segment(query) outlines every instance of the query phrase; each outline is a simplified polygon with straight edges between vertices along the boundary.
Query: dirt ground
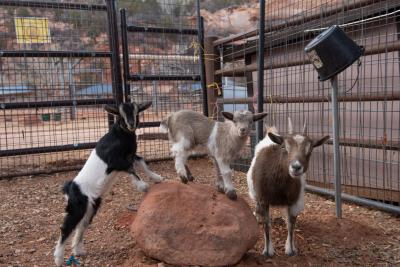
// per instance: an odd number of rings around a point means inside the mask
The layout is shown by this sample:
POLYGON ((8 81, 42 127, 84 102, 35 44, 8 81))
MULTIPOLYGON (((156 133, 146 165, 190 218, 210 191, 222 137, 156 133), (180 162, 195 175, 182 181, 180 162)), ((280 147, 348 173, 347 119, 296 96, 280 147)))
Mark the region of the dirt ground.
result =
MULTIPOLYGON (((299 255, 292 257, 284 256, 284 244, 286 236, 286 227, 279 210, 273 210, 273 240, 277 254, 273 259, 260 256, 263 247, 261 228, 258 242, 255 248, 249 251, 237 266, 400 266, 400 218, 386 213, 348 204, 343 205, 343 219, 336 219, 334 215, 334 203, 330 200, 311 194, 306 194, 306 210, 299 216, 296 232, 296 239, 299 255)), ((23 177, 0 181, 0 266, 53 266, 53 249, 59 234, 59 227, 63 218, 64 200, 59 190, 64 180, 72 179, 77 172, 70 172, 51 175, 45 175, 30 177, 23 177)), ((158 261, 148 258, 142 253, 129 233, 129 226, 136 214, 126 208, 130 205, 138 206, 144 195, 134 189, 127 177, 121 177, 114 186, 112 192, 104 198, 103 205, 86 235, 85 244, 89 255, 79 258, 82 266, 168 266, 158 261)), ((206 159, 190 160, 189 166, 198 182, 206 184, 213 184, 214 172, 211 162, 206 159)), ((151 163, 151 168, 169 179, 177 179, 172 162, 151 163)), ((235 184, 242 196, 248 200, 245 173, 235 172, 235 184)), ((66 257, 72 252, 67 246, 66 257)))

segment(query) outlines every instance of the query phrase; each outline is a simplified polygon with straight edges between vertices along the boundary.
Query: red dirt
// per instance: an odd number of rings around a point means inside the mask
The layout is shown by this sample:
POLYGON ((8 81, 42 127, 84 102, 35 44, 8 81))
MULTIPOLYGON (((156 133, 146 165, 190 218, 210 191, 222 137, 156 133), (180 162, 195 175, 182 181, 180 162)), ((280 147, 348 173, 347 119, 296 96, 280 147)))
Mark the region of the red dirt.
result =
MULTIPOLYGON (((386 213, 348 204, 343 205, 343 219, 336 219, 334 215, 334 202, 312 194, 306 194, 306 210, 299 216, 296 228, 296 238, 297 246, 300 251, 298 256, 288 257, 284 255, 284 245, 286 237, 286 227, 278 209, 273 211, 272 236, 277 256, 270 259, 261 256, 263 243, 260 225, 259 241, 254 249, 250 250, 237 266, 358 266, 400 266, 400 218, 386 213)), ((64 200, 59 190, 64 180, 71 179, 77 172, 70 172, 51 175, 43 175, 31 177, 23 177, 0 181, 0 266, 53 266, 52 254, 58 235, 58 230, 63 218, 64 200)), ((140 205, 142 194, 133 189, 128 178, 122 176, 115 185, 111 193, 105 196, 103 205, 86 235, 85 244, 89 255, 79 258, 82 266, 154 266, 161 263, 142 254, 129 232, 129 227, 136 214, 126 209, 129 204, 140 205)), ((212 184, 215 172, 209 160, 190 160, 189 167, 199 183, 212 184)), ((151 164, 152 169, 169 179, 177 179, 172 161, 151 164)), ((235 171, 235 183, 238 190, 247 200, 245 174, 235 171)), ((66 257, 72 252, 67 248, 66 257)))

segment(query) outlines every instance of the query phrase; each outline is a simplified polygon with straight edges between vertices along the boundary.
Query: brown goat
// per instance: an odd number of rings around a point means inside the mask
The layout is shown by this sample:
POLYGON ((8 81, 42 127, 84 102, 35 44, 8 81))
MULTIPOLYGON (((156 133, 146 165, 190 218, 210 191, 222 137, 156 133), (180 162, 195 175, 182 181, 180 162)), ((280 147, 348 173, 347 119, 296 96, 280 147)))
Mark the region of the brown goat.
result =
POLYGON ((262 220, 264 227, 264 235, 265 243, 263 255, 268 256, 274 256, 274 251, 270 235, 270 225, 269 210, 270 206, 285 206, 287 213, 287 220, 288 234, 285 246, 285 253, 291 256, 297 253, 294 242, 293 235, 297 216, 304 208, 305 173, 306 173, 313 148, 320 146, 328 140, 330 136, 325 136, 317 140, 314 140, 307 136, 305 123, 302 134, 294 134, 292 128, 292 124, 289 117, 289 134, 285 136, 278 135, 276 131, 269 131, 266 136, 256 147, 254 157, 247 175, 247 179, 250 197, 256 202, 256 213, 262 220))

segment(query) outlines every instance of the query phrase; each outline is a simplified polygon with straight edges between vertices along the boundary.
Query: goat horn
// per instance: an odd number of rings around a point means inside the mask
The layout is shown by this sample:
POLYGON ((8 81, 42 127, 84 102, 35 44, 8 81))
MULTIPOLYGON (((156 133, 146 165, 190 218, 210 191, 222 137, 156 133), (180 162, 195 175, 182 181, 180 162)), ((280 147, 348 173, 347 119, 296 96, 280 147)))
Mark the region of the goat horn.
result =
POLYGON ((289 134, 293 134, 293 127, 292 122, 290 117, 288 117, 288 132, 289 134))
POLYGON ((306 118, 304 123, 303 128, 302 134, 305 135, 307 134, 307 118, 306 118))

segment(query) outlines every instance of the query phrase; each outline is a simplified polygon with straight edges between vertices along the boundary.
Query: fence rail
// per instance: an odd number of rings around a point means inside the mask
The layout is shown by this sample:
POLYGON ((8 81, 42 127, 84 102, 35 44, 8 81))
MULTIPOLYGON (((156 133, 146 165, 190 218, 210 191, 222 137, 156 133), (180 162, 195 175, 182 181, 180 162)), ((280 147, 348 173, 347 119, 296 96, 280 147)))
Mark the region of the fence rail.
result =
MULTIPOLYGON (((291 116, 296 128, 300 128, 303 122, 307 119, 311 136, 316 136, 331 133, 332 116, 330 108, 332 102, 329 83, 318 82, 317 74, 303 50, 308 43, 326 27, 334 24, 343 25, 343 29, 358 43, 366 48, 359 67, 355 64, 339 76, 339 90, 338 94, 340 123, 340 135, 339 139, 342 169, 340 174, 346 199, 360 202, 360 197, 372 199, 377 204, 372 206, 392 211, 397 210, 396 205, 400 204, 400 172, 399 137, 400 79, 400 2, 388 0, 384 1, 354 0, 342 2, 322 1, 317 2, 295 1, 287 2, 267 1, 265 9, 260 11, 265 13, 265 29, 260 28, 225 38, 209 38, 205 53, 214 55, 208 65, 208 84, 213 84, 211 97, 209 97, 209 109, 214 111, 213 116, 219 118, 222 110, 248 109, 257 111, 263 108, 270 113, 266 120, 266 125, 275 125, 281 133, 286 131, 287 117, 291 116), (260 39, 265 35, 265 45, 260 44, 260 39)), ((334 184, 333 174, 335 167, 332 162, 333 154, 332 140, 313 156, 309 172, 308 183, 318 187, 319 191, 329 195, 334 184)), ((253 136, 248 148, 250 152, 236 163, 236 169, 246 171, 249 166, 255 143, 253 136)))

